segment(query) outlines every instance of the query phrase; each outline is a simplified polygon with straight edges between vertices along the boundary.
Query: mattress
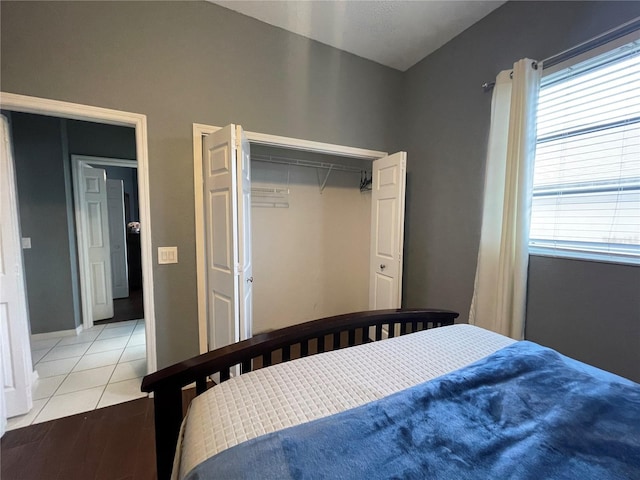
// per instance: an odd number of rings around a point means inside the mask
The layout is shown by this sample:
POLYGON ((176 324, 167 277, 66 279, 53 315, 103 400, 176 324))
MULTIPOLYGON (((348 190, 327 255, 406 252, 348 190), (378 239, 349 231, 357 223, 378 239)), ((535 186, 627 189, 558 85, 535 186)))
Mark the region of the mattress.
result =
POLYGON ((470 325, 460 324, 420 332, 303 358, 247 373, 216 386, 194 399, 182 429, 174 469, 174 477, 182 478, 199 463, 221 451, 255 437, 347 410, 381 398, 456 370, 483 358, 515 342, 507 337, 470 325))

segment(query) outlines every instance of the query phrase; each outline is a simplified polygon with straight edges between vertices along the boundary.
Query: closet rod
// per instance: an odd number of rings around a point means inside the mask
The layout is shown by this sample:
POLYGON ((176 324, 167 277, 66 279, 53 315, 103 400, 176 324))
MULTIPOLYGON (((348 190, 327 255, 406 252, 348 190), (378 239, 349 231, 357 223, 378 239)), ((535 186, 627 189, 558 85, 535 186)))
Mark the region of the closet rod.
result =
POLYGON ((325 162, 295 159, 291 158, 266 155, 253 154, 255 155, 251 155, 251 160, 253 160, 262 162, 297 166, 315 168, 353 172, 361 173, 364 170, 361 168, 325 162))

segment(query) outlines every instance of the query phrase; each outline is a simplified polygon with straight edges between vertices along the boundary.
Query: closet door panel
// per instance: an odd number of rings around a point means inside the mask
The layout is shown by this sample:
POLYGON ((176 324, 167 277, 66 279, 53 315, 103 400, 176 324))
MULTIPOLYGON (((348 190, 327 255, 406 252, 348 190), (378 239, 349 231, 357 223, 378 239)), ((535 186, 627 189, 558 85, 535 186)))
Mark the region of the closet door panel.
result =
POLYGON ((239 316, 240 320, 239 327, 239 339, 244 340, 252 337, 252 311, 253 283, 252 240, 251 217, 251 173, 250 144, 243 131, 241 126, 237 126, 236 135, 237 146, 238 196, 238 225, 239 275, 239 293, 240 297, 239 308, 239 316))
POLYGON ((404 202, 406 179, 406 152, 400 152, 373 162, 371 230, 369 300, 369 309, 388 309, 401 307, 402 255, 404 231, 404 202))
POLYGON ((234 125, 230 125, 204 138, 203 146, 205 215, 206 228, 205 249, 207 256, 207 281, 208 297, 207 314, 209 350, 219 348, 239 340, 238 278, 236 272, 238 261, 237 239, 238 235, 237 223, 238 213, 236 182, 235 138, 236 132, 234 125))

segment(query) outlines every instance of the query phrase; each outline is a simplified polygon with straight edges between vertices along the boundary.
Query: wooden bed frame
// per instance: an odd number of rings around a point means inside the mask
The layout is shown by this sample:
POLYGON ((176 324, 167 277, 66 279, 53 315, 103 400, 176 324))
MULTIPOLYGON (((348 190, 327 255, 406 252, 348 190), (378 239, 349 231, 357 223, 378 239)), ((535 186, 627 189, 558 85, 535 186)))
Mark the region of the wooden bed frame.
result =
POLYGON ((384 325, 389 337, 452 324, 458 316, 457 312, 435 309, 396 309, 358 312, 315 320, 257 335, 251 338, 186 360, 145 376, 142 383, 141 391, 154 393, 157 474, 160 480, 170 479, 176 446, 183 415, 183 387, 196 383, 196 396, 207 391, 209 377, 219 375, 219 382, 228 381, 234 369, 241 374, 279 361, 284 362, 297 358, 382 339, 384 325), (375 331, 374 339, 369 337, 375 331))

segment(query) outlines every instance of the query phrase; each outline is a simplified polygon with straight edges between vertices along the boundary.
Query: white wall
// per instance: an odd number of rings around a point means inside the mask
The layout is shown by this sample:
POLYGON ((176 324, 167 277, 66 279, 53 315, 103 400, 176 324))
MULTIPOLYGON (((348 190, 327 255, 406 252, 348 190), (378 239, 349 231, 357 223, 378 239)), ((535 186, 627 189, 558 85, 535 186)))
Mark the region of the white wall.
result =
MULTIPOLYGON (((305 167, 277 165, 252 161, 253 186, 286 186, 289 171, 289 208, 252 207, 252 229, 254 274, 254 334, 314 319, 368 308, 368 283, 371 194, 359 192, 359 173, 332 171, 322 195, 319 190, 316 169, 305 167)), ((323 180, 326 169, 319 173, 323 180)))

